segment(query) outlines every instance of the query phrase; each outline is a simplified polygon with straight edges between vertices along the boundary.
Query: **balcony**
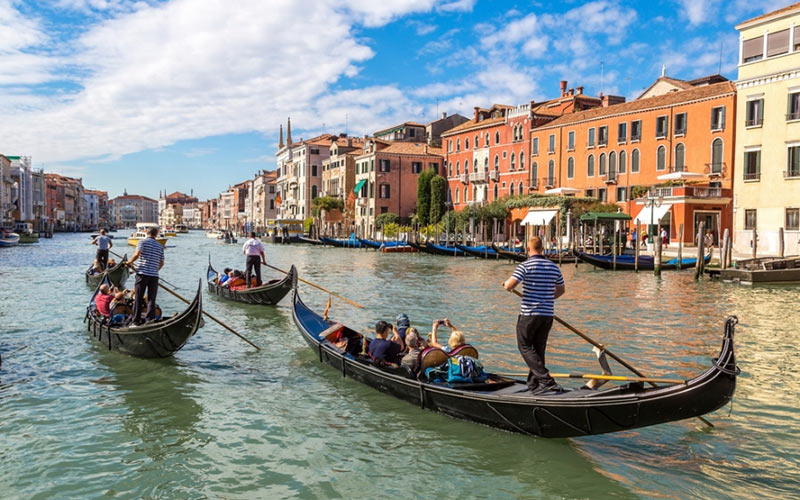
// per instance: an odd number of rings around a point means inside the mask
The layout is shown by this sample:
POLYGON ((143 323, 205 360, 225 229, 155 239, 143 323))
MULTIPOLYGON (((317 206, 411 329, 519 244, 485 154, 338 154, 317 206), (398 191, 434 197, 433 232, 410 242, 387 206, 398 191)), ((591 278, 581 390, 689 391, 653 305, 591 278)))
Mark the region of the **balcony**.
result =
POLYGON ((758 118, 756 119, 749 119, 745 120, 745 126, 748 127, 757 127, 762 126, 763 122, 763 118, 758 118))
POLYGON ((726 164, 724 163, 709 163, 705 164, 704 172, 707 176, 712 177, 720 177, 724 176, 727 170, 726 164))
POLYGON ((760 181, 760 171, 754 172, 747 172, 745 171, 743 175, 743 180, 747 182, 751 182, 760 181))
POLYGON ((534 179, 534 180, 529 181, 528 186, 529 191, 534 191, 538 189, 539 183, 538 185, 538 180, 534 179))
POLYGON ((687 172, 687 167, 684 165, 680 166, 671 166, 668 168, 668 172, 671 173, 687 172))
POLYGON ((800 120, 800 111, 796 111, 798 112, 793 112, 785 114, 786 118, 786 121, 800 120))
POLYGON ((606 185, 611 184, 617 184, 617 175, 616 171, 609 171, 604 181, 606 185))
POLYGON ((784 170, 783 175, 784 179, 793 179, 800 178, 800 169, 790 169, 785 171, 784 170))
POLYGON ((653 188, 648 191, 647 198, 687 198, 710 199, 728 198, 731 197, 731 190, 717 187, 674 186, 666 187, 653 188))
POLYGON ((489 172, 473 172, 468 174, 469 180, 472 183, 484 183, 488 182, 489 176, 489 172))
POLYGON ((497 170, 493 170, 489 172, 489 179, 496 182, 499 181, 499 171, 497 170))
POLYGON ((546 177, 541 179, 541 181, 545 188, 546 189, 550 189, 556 187, 556 179, 553 177, 546 177))
POLYGON ((358 198, 356 201, 356 206, 361 207, 366 207, 368 203, 368 202, 367 198, 358 198))
POLYGON ((459 173, 458 178, 462 183, 467 184, 469 180, 469 178, 468 174, 464 173, 465 174, 460 174, 459 173))

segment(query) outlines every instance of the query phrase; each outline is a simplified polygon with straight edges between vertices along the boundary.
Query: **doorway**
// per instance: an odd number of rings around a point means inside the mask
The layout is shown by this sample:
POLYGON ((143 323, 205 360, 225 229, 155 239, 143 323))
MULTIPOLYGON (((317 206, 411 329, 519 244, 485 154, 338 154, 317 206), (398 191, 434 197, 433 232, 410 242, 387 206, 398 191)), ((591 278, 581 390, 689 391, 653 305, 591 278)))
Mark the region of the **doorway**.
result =
POLYGON ((720 215, 720 211, 694 211, 694 227, 692 235, 694 239, 692 240, 693 244, 697 244, 697 233, 699 229, 700 223, 704 223, 705 230, 711 229, 714 240, 714 245, 718 247, 719 243, 718 224, 720 215))

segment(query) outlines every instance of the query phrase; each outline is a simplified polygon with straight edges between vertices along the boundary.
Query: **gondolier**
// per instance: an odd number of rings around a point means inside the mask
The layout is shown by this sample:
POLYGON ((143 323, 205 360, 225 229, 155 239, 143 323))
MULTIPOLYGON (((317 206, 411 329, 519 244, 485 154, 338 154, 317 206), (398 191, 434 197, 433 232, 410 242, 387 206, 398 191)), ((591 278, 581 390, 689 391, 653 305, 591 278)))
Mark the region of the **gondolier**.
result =
POLYGON ((242 251, 246 256, 246 267, 245 276, 247 288, 251 288, 251 270, 254 271, 256 278, 256 286, 261 286, 262 284, 260 267, 262 263, 266 265, 263 245, 256 237, 256 233, 251 231, 250 237, 243 245, 242 251))
POLYGON ((129 266, 135 269, 136 274, 135 283, 135 298, 132 316, 134 325, 142 324, 141 316, 143 299, 146 290, 148 303, 145 318, 147 322, 154 321, 156 312, 156 302, 159 280, 159 270, 164 266, 164 247, 155 239, 158 235, 158 227, 150 227, 147 232, 147 238, 143 239, 138 242, 136 250, 129 262, 129 266), (134 268, 131 264, 140 259, 140 264, 134 268))
POLYGON ((531 392, 537 394, 553 391, 563 391, 550 375, 545 365, 545 353, 548 336, 553 323, 554 309, 554 300, 565 293, 564 279, 558 266, 542 255, 543 247, 541 238, 534 236, 529 240, 530 258, 519 265, 510 278, 503 284, 508 291, 513 289, 521 282, 523 286, 523 296, 516 328, 518 349, 529 368, 527 384, 531 392))
POLYGON ((98 247, 96 254, 96 259, 100 266, 101 272, 107 268, 109 251, 113 246, 111 238, 106 235, 106 229, 101 229, 99 234, 92 242, 93 245, 97 245, 98 247))

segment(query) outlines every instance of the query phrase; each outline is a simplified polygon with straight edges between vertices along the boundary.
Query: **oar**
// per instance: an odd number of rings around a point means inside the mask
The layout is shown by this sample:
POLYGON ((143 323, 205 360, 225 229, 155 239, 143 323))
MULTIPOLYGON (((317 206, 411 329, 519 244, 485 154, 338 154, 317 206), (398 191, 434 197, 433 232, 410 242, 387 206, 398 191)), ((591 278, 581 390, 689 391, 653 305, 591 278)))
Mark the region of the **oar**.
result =
MULTIPOLYGON (((636 375, 641 378, 647 378, 644 374, 613 353, 601 344, 595 341, 591 338, 570 325, 554 314, 554 319, 565 327, 585 340, 592 345, 601 349, 610 357, 616 361, 636 375)), ((701 416, 696 417, 710 427, 714 427, 713 423, 701 416)), ((517 290, 512 289, 507 291, 509 291, 520 297, 523 297, 522 293, 517 290)), ((653 382, 648 381, 651 385, 655 386, 657 385, 653 382)))
MULTIPOLYGON (((549 373, 552 378, 558 378, 587 379, 630 382, 667 383, 666 384, 685 384, 688 382, 680 379, 662 378, 638 377, 617 376, 613 375, 590 374, 549 373)), ((526 377, 527 373, 497 373, 497 375, 512 377, 526 377)))
MULTIPOLYGON (((303 279, 298 276, 298 280, 304 283, 314 287, 350 304, 359 308, 364 308, 364 306, 360 304, 335 293, 324 288, 316 284, 309 281, 303 279)), ((268 264, 264 264, 265 266, 288 275, 288 272, 268 264)))

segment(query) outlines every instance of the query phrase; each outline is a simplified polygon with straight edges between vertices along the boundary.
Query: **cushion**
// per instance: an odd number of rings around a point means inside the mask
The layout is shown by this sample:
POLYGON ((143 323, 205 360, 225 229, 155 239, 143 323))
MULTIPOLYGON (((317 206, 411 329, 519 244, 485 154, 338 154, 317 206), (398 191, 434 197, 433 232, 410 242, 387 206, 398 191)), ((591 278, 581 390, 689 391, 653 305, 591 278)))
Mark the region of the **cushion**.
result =
POLYGON ((450 352, 450 356, 468 356, 473 358, 478 359, 478 353, 477 349, 473 346, 469 344, 464 344, 454 349, 450 352))
POLYGON ((420 356, 420 371, 424 372, 428 368, 441 365, 449 360, 449 355, 442 349, 434 347, 430 347, 423 351, 420 356))
POLYGON ((333 323, 331 326, 319 334, 319 338, 327 340, 330 342, 335 342, 342 339, 339 338, 339 333, 344 329, 344 325, 340 323, 333 323))

